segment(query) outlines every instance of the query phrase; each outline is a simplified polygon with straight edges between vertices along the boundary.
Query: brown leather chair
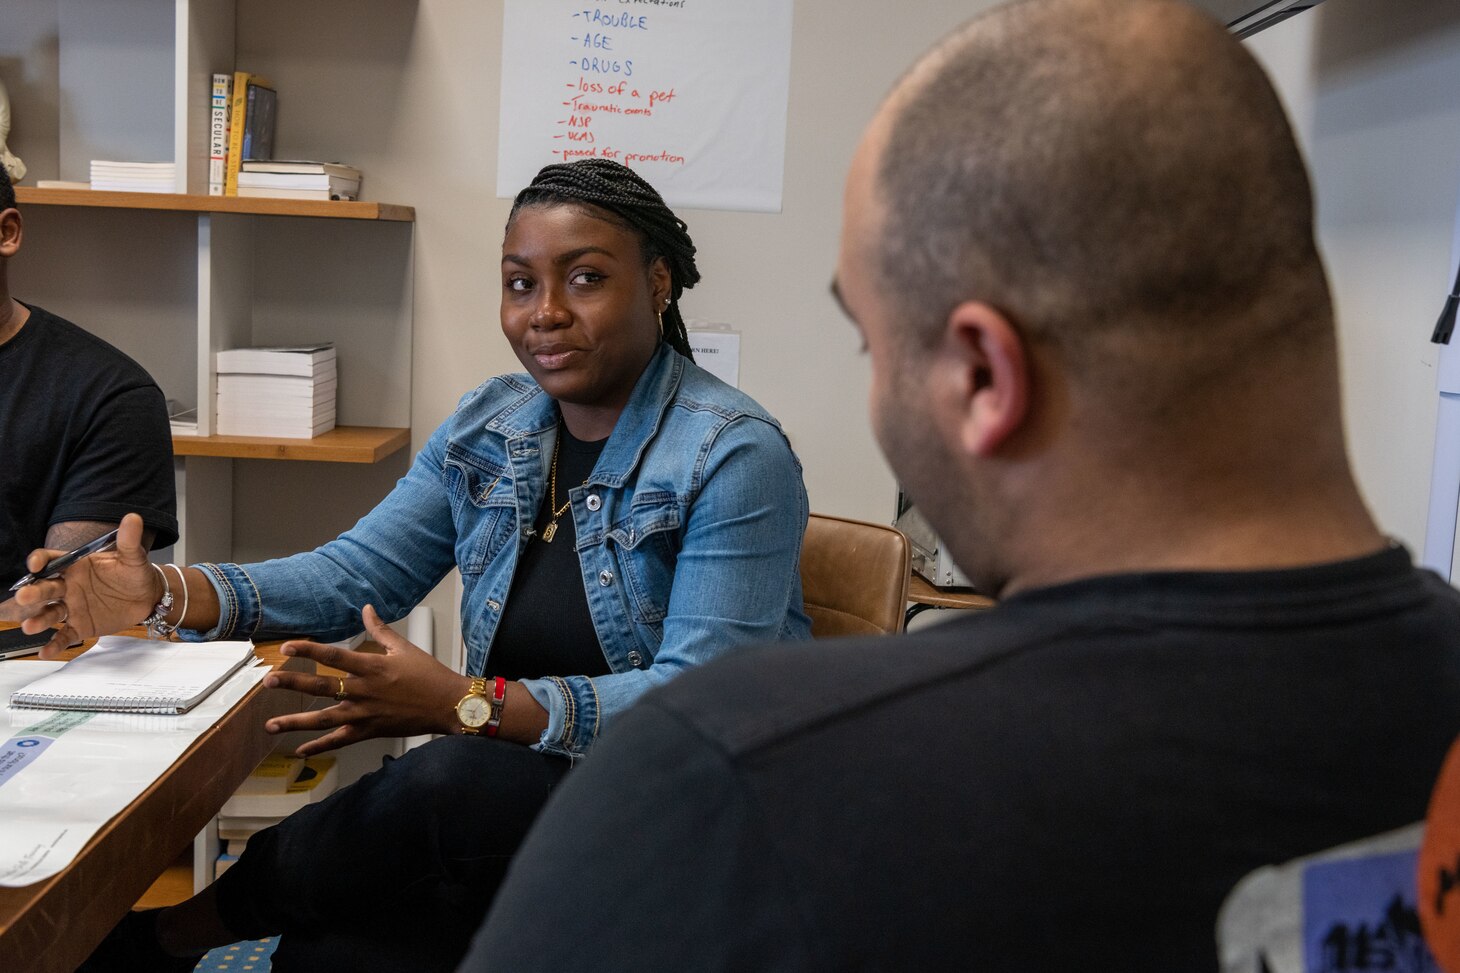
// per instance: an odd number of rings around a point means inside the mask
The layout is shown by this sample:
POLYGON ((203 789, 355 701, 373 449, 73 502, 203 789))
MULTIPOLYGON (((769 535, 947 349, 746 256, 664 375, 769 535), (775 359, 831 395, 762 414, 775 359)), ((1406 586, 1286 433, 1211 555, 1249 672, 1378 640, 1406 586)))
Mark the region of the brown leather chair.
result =
POLYGON ((805 609, 811 620, 813 637, 899 633, 903 629, 910 572, 910 545, 904 534, 890 526, 811 513, 801 551, 800 569, 805 609))

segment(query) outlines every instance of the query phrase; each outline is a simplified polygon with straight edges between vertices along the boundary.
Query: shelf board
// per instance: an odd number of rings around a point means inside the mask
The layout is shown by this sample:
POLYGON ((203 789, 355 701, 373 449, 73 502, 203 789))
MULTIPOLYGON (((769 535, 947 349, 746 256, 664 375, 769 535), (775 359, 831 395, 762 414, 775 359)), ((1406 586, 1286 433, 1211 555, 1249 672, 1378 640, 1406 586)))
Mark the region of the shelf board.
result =
POLYGON ((415 222, 415 207, 369 201, 308 200, 159 193, 112 192, 75 189, 42 189, 16 186, 17 202, 28 205, 47 205, 150 210, 332 218, 381 221, 415 222))
POLYGON ((311 439, 296 439, 215 435, 209 436, 173 435, 174 455, 283 460, 302 460, 345 463, 376 463, 408 445, 410 432, 408 428, 338 426, 332 430, 311 439))
POLYGON ((159 908, 177 904, 192 897, 194 884, 192 859, 193 849, 190 844, 180 857, 163 872, 135 905, 136 909, 159 908))

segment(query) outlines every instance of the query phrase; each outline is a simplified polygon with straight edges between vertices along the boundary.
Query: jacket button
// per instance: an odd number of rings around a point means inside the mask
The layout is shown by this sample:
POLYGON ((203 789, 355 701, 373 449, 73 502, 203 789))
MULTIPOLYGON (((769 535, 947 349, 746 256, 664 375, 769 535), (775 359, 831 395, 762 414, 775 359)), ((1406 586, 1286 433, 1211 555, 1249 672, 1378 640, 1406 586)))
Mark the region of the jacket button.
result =
POLYGON ((593 493, 586 498, 586 506, 589 511, 598 511, 601 506, 601 500, 599 496, 593 493))
POLYGON ((488 600, 487 604, 490 610, 495 612, 500 610, 500 603, 495 600, 488 600))
POLYGON ((643 659, 641 654, 636 650, 630 652, 627 658, 631 665, 637 668, 642 664, 643 659))
POLYGON ((600 572, 598 579, 600 585, 606 587, 612 584, 614 579, 613 571, 604 570, 600 572))

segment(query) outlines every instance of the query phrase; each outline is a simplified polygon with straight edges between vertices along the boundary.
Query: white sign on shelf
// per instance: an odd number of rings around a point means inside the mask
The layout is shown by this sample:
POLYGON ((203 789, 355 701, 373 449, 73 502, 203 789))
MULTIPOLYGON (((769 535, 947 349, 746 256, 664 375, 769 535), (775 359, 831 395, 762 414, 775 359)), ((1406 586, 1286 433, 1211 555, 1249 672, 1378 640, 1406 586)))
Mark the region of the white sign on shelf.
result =
POLYGON ((544 165, 584 158, 608 158, 636 169, 674 206, 777 212, 781 209, 791 42, 792 0, 636 0, 505 0, 497 195, 512 198, 544 165))

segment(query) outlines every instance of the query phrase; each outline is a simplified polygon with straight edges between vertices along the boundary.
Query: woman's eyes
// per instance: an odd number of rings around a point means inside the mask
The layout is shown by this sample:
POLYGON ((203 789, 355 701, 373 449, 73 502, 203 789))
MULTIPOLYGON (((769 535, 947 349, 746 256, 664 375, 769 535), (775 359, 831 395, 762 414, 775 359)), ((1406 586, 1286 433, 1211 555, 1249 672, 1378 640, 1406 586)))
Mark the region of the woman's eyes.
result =
MULTIPOLYGON (((567 280, 571 286, 588 287, 597 285, 606 279, 607 275, 592 270, 579 270, 572 273, 567 280)), ((533 289, 534 284, 531 279, 521 276, 511 276, 504 281, 504 289, 516 293, 527 293, 533 289)))

